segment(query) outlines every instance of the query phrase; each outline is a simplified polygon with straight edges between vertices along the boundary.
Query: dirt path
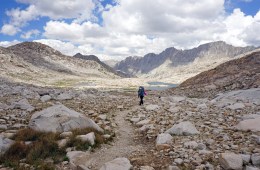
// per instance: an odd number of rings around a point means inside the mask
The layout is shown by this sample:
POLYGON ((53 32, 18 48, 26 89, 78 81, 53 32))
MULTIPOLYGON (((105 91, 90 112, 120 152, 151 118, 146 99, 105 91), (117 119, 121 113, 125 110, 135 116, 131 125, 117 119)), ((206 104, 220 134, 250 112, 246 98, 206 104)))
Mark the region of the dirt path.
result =
POLYGON ((100 169, 103 164, 116 158, 121 157, 128 157, 132 152, 137 151, 143 149, 142 145, 137 145, 134 141, 134 130, 132 126, 129 122, 125 120, 127 113, 132 110, 127 110, 125 111, 119 111, 116 113, 115 122, 118 126, 116 130, 116 137, 112 146, 110 145, 104 145, 93 153, 91 153, 89 158, 86 159, 85 165, 86 165, 92 170, 100 169))

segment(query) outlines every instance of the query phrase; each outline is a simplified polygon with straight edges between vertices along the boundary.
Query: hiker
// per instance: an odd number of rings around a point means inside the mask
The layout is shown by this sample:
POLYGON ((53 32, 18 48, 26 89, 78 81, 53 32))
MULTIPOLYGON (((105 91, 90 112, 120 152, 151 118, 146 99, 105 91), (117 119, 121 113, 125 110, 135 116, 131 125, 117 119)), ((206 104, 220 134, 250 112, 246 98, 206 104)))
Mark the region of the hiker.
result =
POLYGON ((143 105, 143 99, 146 94, 146 93, 143 86, 140 86, 138 90, 138 99, 140 96, 140 100, 139 105, 143 105))

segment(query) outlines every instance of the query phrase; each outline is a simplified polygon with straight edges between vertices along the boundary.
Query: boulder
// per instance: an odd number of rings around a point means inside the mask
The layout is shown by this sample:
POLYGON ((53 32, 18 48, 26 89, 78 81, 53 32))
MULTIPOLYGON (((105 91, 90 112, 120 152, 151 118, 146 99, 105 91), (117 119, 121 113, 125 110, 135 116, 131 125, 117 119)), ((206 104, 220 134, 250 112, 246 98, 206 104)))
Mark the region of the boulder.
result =
POLYGON ((81 166, 86 166, 80 162, 82 162, 82 160, 84 160, 88 157, 90 153, 89 152, 75 151, 70 151, 72 152, 67 152, 66 156, 69 158, 70 166, 71 169, 75 169, 75 170, 79 168, 81 166))
POLYGON ((177 166, 170 166, 172 165, 168 166, 167 170, 179 170, 181 169, 177 166))
POLYGON ((129 160, 128 159, 123 157, 124 158, 117 158, 111 161, 104 164, 100 169, 101 170, 130 170, 132 167, 132 165, 131 165, 129 160))
POLYGON ((89 133, 85 135, 79 135, 75 138, 79 139, 84 142, 88 142, 92 145, 96 144, 95 143, 95 136, 94 132, 90 132, 92 133, 89 133))
POLYGON ((93 128, 94 129, 102 133, 103 133, 103 129, 100 128, 94 121, 82 114, 68 108, 63 105, 55 105, 50 107, 39 112, 37 112, 33 114, 29 123, 29 127, 33 129, 38 131, 53 132, 65 132, 70 131, 73 129, 93 128))
POLYGON ((260 170, 259 168, 251 166, 246 166, 246 169, 244 170, 260 170))
POLYGON ((157 105, 153 105, 151 104, 147 106, 144 108, 148 111, 154 111, 159 109, 160 107, 157 105))
POLYGON ((67 93, 61 93, 63 94, 59 94, 56 99, 59 100, 70 100, 74 97, 73 96, 67 93))
POLYGON ((14 141, 9 139, 5 137, 1 134, 0 135, 0 155, 4 154, 8 149, 14 142, 14 141))
POLYGON ((254 131, 258 131, 256 132, 260 131, 260 125, 259 121, 260 123, 260 118, 255 118, 257 119, 250 119, 244 120, 239 122, 237 126, 236 124, 236 128, 239 130, 245 131, 249 130, 254 131))
POLYGON ((248 165, 251 159, 251 155, 241 154, 241 155, 243 162, 244 165, 248 165))
POLYGON ((243 166, 243 161, 241 155, 236 154, 232 153, 221 153, 220 156, 219 160, 220 164, 221 167, 226 170, 242 170, 243 166))
POLYGON ((199 132, 196 128, 192 123, 188 121, 183 121, 185 122, 182 122, 178 124, 176 124, 166 131, 165 133, 168 133, 172 135, 192 135, 199 134, 199 132))
POLYGON ((227 107, 230 109, 233 110, 243 109, 245 107, 244 103, 236 103, 227 107))
POLYGON ((48 95, 45 95, 43 96, 39 99, 43 102, 46 102, 50 100, 51 100, 52 97, 48 95))
POLYGON ((27 99, 23 99, 17 102, 14 102, 12 105, 14 109, 18 109, 30 111, 33 111, 35 108, 31 105, 30 104, 27 99))
POLYGON ((254 153, 256 154, 252 154, 251 158, 252 162, 253 165, 258 166, 260 165, 260 153, 254 153))
POLYGON ((136 125, 141 127, 141 126, 149 124, 150 120, 151 119, 145 119, 147 120, 143 120, 136 123, 136 125))
POLYGON ((141 165, 140 170, 154 170, 154 168, 149 166, 142 166, 141 165))
POLYGON ((161 149, 167 148, 168 145, 168 149, 170 147, 169 144, 171 144, 172 140, 173 137, 169 134, 165 133, 161 133, 163 134, 159 134, 156 139, 156 148, 160 150, 161 149))
POLYGON ((198 147, 198 143, 195 141, 189 141, 184 143, 184 147, 190 149, 196 149, 198 147))

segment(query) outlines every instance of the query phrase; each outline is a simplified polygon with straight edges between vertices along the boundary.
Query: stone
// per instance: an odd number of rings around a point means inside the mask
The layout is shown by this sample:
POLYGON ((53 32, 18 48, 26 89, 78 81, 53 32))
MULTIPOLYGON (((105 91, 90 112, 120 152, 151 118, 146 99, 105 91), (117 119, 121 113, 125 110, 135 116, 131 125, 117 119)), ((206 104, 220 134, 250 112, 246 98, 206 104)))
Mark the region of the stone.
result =
POLYGON ((258 114, 246 114, 248 115, 243 115, 242 118, 243 120, 252 119, 260 118, 260 115, 258 114))
POLYGON ((59 94, 56 99, 59 100, 70 100, 74 97, 73 96, 67 93, 61 93, 63 94, 59 94))
POLYGON ((75 138, 79 139, 84 142, 88 142, 92 145, 96 144, 95 143, 95 136, 94 132, 91 132, 85 135, 79 135, 75 138))
POLYGON ((123 158, 117 158, 111 161, 104 164, 100 169, 101 170, 130 170, 132 167, 132 165, 131 165, 129 160, 127 158, 121 157, 123 158))
POLYGON ((260 153, 256 153, 251 155, 252 164, 256 166, 259 166, 260 164, 260 153))
POLYGON ((6 130, 7 129, 7 125, 0 125, 0 130, 6 130))
POLYGON ((220 156, 219 160, 220 164, 221 167, 226 170, 242 170, 243 166, 243 161, 241 155, 236 154, 232 153, 221 153, 220 156))
POLYGON ((90 154, 89 152, 75 151, 69 151, 71 152, 67 152, 66 156, 68 157, 70 164, 70 168, 73 169, 77 169, 78 166, 82 165, 81 161, 88 157, 90 154))
POLYGON ((177 166, 170 166, 172 165, 168 166, 167 170, 179 170, 181 169, 177 166))
POLYGON ((74 134, 70 131, 66 132, 62 132, 60 135, 60 137, 65 138, 72 136, 74 134))
POLYGON ((156 139, 156 147, 158 150, 167 148, 171 147, 168 145, 171 144, 172 140, 173 137, 169 134, 165 133, 161 133, 163 134, 159 134, 156 139))
POLYGON ((192 135, 199 134, 199 132, 196 128, 192 123, 188 121, 183 121, 185 122, 182 122, 178 124, 176 124, 166 131, 165 133, 168 133, 172 135, 192 135))
POLYGON ((198 143, 195 141, 188 141, 190 142, 185 142, 184 145, 185 148, 192 149, 196 149, 198 147, 198 143))
POLYGON ((251 131, 255 131, 259 132, 260 130, 260 118, 255 118, 257 119, 251 119, 240 121, 236 126, 235 125, 236 129, 244 131, 251 130, 251 131))
POLYGON ((31 105, 30 104, 27 99, 23 99, 17 102, 12 103, 13 108, 16 109, 26 110, 32 112, 30 111, 34 111, 35 108, 31 105))
POLYGON ((69 140, 67 137, 66 139, 62 139, 58 141, 57 141, 59 148, 61 148, 65 147, 67 143, 69 140))
POLYGON ((246 169, 244 170, 260 170, 259 168, 251 166, 246 166, 246 169))
POLYGON ((39 112, 34 113, 31 118, 29 123, 29 127, 33 129, 38 131, 53 132, 66 132, 75 129, 92 128, 102 133, 105 131, 99 127, 92 119, 88 118, 84 115, 68 108, 63 105, 55 105, 50 107, 39 112))
POLYGON ((142 127, 140 126, 146 125, 150 123, 150 119, 145 119, 147 120, 143 120, 136 123, 136 125, 142 127))
POLYGON ((142 166, 141 165, 140 170, 156 170, 152 167, 148 166, 142 166))
POLYGON ((179 158, 175 159, 174 161, 177 165, 181 165, 183 162, 183 160, 179 158))
POLYGON ((40 98, 40 99, 42 102, 46 102, 51 100, 52 97, 48 95, 45 95, 40 98))
POLYGON ((242 109, 246 106, 242 103, 236 103, 227 107, 230 108, 228 109, 235 110, 242 109))
POLYGON ((5 137, 1 134, 0 135, 0 155, 4 154, 14 142, 14 141, 9 139, 5 137))
POLYGON ((175 103, 181 102, 186 100, 186 97, 180 96, 172 96, 171 98, 170 96, 170 101, 174 102, 175 103))
POLYGON ((99 115, 98 118, 102 120, 106 120, 107 119, 107 115, 103 114, 101 115, 99 115))
POLYGON ((241 154, 241 155, 243 162, 244 165, 248 165, 251 159, 251 155, 241 154))
POLYGON ((144 108, 148 111, 154 111, 159 109, 160 107, 157 105, 153 105, 151 104, 147 106, 144 108))

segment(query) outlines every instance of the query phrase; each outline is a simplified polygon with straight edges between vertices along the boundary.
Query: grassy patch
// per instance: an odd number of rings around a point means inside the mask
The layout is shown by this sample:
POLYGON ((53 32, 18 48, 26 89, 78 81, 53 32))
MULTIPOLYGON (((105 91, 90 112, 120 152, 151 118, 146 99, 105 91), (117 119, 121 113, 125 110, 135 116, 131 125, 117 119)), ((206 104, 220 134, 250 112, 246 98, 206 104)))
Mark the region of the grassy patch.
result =
MULTIPOLYGON (((18 131, 16 135, 14 137, 15 143, 9 148, 5 154, 1 156, 0 163, 5 165, 6 166, 13 167, 14 169, 18 169, 19 167, 19 163, 21 159, 25 159, 25 162, 29 164, 33 165, 36 167, 43 167, 45 166, 44 159, 49 158, 54 159, 54 163, 62 161, 66 154, 65 150, 59 148, 57 142, 56 142, 59 138, 59 134, 51 133, 40 132, 30 129, 23 129, 19 131, 18 131)), ((49 167, 53 167, 50 163, 49 167)), ((41 169, 43 168, 38 168, 41 169)))
POLYGON ((87 150, 91 147, 92 148, 98 147, 102 143, 106 142, 102 134, 99 132, 91 128, 79 129, 73 130, 73 135, 69 139, 67 145, 63 148, 59 148, 57 142, 60 138, 59 133, 43 132, 36 131, 28 128, 28 129, 19 130, 13 138, 15 141, 13 145, 7 150, 5 154, 0 157, 0 164, 17 169, 21 169, 20 164, 21 160, 23 160, 22 162, 32 165, 37 169, 55 169, 54 166, 55 163, 58 163, 68 159, 66 156, 66 147, 72 147, 78 150, 87 150), (93 147, 88 142, 84 142, 76 138, 77 135, 84 135, 94 131, 96 139, 93 147), (47 158, 53 160, 53 164, 44 162, 47 158))
POLYGON ((72 131, 73 135, 70 137, 69 141, 66 146, 67 147, 75 147, 77 151, 78 150, 87 150, 91 147, 95 148, 99 146, 101 145, 99 144, 105 143, 105 140, 101 133, 92 128, 85 128, 83 129, 76 129, 72 131), (79 135, 85 135, 91 132, 94 132, 95 134, 95 142, 94 146, 91 146, 88 142, 80 141, 82 140, 75 138, 79 135))

